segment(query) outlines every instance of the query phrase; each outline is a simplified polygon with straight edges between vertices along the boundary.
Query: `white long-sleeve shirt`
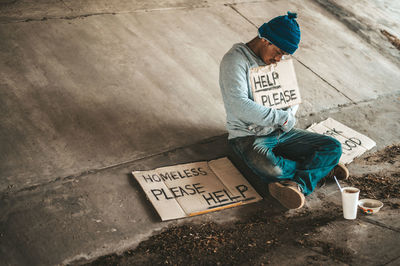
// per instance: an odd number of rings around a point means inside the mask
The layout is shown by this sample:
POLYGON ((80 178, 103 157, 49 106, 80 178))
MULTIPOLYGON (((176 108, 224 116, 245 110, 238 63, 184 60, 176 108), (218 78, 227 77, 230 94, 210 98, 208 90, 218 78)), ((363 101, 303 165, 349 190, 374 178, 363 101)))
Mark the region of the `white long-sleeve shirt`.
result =
POLYGON ((252 135, 261 136, 269 134, 277 129, 281 129, 286 132, 294 127, 296 120, 293 113, 290 108, 286 110, 279 110, 266 107, 254 102, 249 77, 250 69, 261 66, 265 66, 265 64, 252 50, 242 43, 237 43, 224 56, 220 65, 220 72, 219 81, 222 95, 227 116, 227 129, 229 133, 229 139, 252 135))

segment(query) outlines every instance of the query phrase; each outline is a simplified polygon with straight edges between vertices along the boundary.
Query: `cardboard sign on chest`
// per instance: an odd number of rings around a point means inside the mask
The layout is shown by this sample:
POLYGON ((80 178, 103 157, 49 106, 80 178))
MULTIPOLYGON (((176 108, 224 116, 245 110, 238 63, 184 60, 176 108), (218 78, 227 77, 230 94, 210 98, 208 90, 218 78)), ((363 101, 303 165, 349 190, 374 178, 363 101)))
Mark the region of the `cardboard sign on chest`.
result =
POLYGON ((275 66, 266 66, 250 69, 250 80, 253 97, 255 102, 264 106, 277 109, 289 107, 301 103, 300 94, 294 69, 292 59, 284 60, 280 62, 275 66))

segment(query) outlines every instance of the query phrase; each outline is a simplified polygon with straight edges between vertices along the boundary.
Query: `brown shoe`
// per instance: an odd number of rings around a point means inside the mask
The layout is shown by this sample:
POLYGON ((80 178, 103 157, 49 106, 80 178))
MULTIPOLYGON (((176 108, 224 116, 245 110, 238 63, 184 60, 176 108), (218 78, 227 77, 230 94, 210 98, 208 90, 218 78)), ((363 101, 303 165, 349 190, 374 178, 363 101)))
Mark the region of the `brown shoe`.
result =
POLYGON ((292 181, 282 181, 268 184, 269 190, 271 196, 278 200, 283 206, 289 209, 298 209, 303 206, 305 202, 305 198, 298 185, 298 184, 292 181))
POLYGON ((335 177, 339 180, 344 180, 348 179, 349 175, 349 172, 347 168, 344 164, 340 163, 339 164, 335 166, 325 178, 332 178, 333 180, 333 176, 337 176, 335 177))

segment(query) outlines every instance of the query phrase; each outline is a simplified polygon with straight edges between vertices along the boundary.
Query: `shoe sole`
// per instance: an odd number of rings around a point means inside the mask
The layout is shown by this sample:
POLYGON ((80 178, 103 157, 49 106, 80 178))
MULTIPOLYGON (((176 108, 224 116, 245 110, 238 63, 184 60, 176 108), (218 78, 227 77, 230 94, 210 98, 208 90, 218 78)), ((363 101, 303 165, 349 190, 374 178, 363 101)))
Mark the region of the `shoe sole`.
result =
POLYGON ((342 180, 347 180, 349 176, 349 172, 347 168, 344 164, 340 163, 336 166, 338 168, 336 169, 335 170, 335 175, 336 173, 337 172, 339 172, 336 176, 337 179, 342 180))
POLYGON ((297 209, 301 208, 304 204, 305 202, 305 198, 303 194, 304 193, 302 193, 296 189, 290 186, 285 186, 277 182, 275 183, 271 183, 268 185, 271 196, 278 200, 283 206, 289 209, 297 209))

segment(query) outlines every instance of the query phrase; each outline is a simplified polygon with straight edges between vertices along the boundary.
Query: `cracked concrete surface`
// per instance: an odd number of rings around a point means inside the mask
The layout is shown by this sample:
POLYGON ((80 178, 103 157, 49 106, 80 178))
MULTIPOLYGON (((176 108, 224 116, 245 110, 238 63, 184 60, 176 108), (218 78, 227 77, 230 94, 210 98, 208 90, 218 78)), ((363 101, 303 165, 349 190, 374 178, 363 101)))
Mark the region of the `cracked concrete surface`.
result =
POLYGON ((324 19, 320 26, 313 27, 314 20, 308 19, 310 10, 325 12, 311 1, 301 7, 292 1, 273 2, 274 12, 257 15, 260 10, 271 10, 266 2, 241 3, 233 6, 216 5, 212 7, 139 13, 95 16, 72 20, 33 21, 26 23, 12 23, 4 25, 0 30, 4 40, 1 44, 2 58, 2 76, 4 101, 3 133, 5 137, 3 161, 0 167, 5 177, 0 183, 1 191, 12 191, 72 175, 78 175, 87 171, 134 160, 206 138, 225 133, 224 122, 225 116, 218 86, 218 63, 223 54, 233 43, 250 39, 254 35, 256 23, 260 24, 263 17, 277 15, 287 8, 299 9, 305 16, 298 19, 304 29, 302 47, 296 55, 299 85, 303 88, 304 102, 299 114, 319 111, 348 103, 371 99, 397 90, 397 67, 384 58, 380 58, 374 49, 364 44, 353 48, 353 43, 358 41, 357 36, 335 20, 324 19), (325 27, 337 28, 342 34, 326 39, 325 27), (251 12, 246 20, 235 11, 242 9, 241 13, 251 12), (375 57, 374 64, 377 73, 371 71, 370 62, 375 57), (338 54, 333 58, 326 52, 328 48, 338 54), (151 140, 158 137, 163 139, 162 143, 151 140), (199 26, 205 24, 203 17, 207 17, 207 27, 199 26), (214 40, 208 36, 220 36, 214 40), (324 45, 312 45, 322 41, 324 45), (179 45, 170 45, 173 41, 179 45))
MULTIPOLYGON (((86 1, 70 0, 4 1, 0 2, 0 159, 0 188, 1 198, 0 233, 0 258, 8 264, 51 265, 74 260, 81 257, 91 258, 132 247, 169 223, 161 224, 138 187, 130 181, 129 174, 131 170, 143 167, 149 169, 160 166, 219 157, 230 152, 225 141, 225 114, 218 86, 218 66, 223 55, 235 42, 246 42, 256 35, 256 27, 269 18, 293 9, 299 13, 298 21, 302 29, 302 44, 295 56, 295 66, 303 100, 298 116, 298 126, 303 128, 330 116, 374 139, 380 148, 399 141, 399 52, 391 47, 389 41, 374 34, 383 27, 399 37, 399 4, 386 1, 358 1, 350 7, 343 1, 215 1, 211 3, 204 1, 86 1)), ((200 220, 206 217, 223 221, 241 216, 237 209, 195 218, 200 220)))

